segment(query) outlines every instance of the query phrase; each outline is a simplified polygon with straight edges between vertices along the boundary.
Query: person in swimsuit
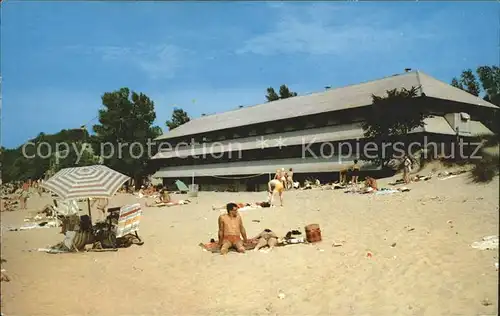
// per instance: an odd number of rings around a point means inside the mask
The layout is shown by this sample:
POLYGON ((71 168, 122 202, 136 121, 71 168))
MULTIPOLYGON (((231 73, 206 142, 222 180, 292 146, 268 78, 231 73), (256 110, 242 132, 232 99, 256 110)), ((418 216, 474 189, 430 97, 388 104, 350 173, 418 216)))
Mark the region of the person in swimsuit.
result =
POLYGON ((30 194, 29 195, 30 189, 30 184, 27 182, 25 182, 22 186, 22 190, 20 193, 20 209, 24 209, 23 210, 27 209, 27 201, 30 194))
POLYGON ((376 179, 375 179, 371 177, 366 177, 365 182, 366 189, 365 190, 366 192, 370 192, 377 191, 378 189, 377 183, 376 179))
POLYGON ((409 184, 411 182, 410 175, 412 162, 410 158, 406 155, 404 158, 403 163, 404 167, 403 172, 403 179, 405 184, 409 184))
POLYGON ((273 180, 269 181, 268 185, 269 199, 268 199, 271 206, 273 205, 274 196, 277 192, 279 194, 280 202, 281 202, 281 206, 283 206, 283 197, 284 187, 283 182, 277 179, 273 180))
POLYGON ((352 178, 352 183, 355 185, 359 184, 358 183, 358 179, 360 168, 360 167, 358 164, 358 160, 356 159, 355 158, 354 163, 351 167, 350 170, 352 178))
POLYGON ((218 234, 220 250, 221 255, 226 255, 231 247, 235 248, 238 252, 243 253, 245 252, 244 243, 248 242, 247 241, 247 236, 246 231, 241 218, 238 212, 238 205, 234 203, 228 203, 226 207, 228 214, 226 214, 219 216, 218 223, 219 229, 218 234))
POLYGON ((294 169, 290 168, 287 174, 287 184, 291 190, 292 187, 293 189, 293 170, 294 169))
POLYGON ((276 234, 269 229, 264 229, 264 231, 259 234, 255 239, 258 239, 258 243, 254 249, 254 251, 258 251, 261 247, 269 246, 269 250, 272 250, 276 245, 278 241, 278 238, 276 234))

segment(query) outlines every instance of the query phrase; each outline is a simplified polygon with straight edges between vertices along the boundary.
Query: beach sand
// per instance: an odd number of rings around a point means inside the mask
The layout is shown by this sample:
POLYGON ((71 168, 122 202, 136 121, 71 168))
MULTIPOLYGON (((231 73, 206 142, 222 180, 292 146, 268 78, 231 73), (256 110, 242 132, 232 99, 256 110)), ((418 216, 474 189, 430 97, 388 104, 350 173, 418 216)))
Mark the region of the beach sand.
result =
MULTIPOLYGON (((388 195, 368 195, 346 194, 339 190, 310 190, 285 192, 285 206, 240 212, 250 238, 268 227, 281 235, 292 229, 303 229, 306 224, 318 223, 324 240, 316 244, 288 245, 269 252, 230 253, 226 257, 203 251, 197 244, 217 237, 217 218, 221 212, 212 210, 211 206, 231 202, 252 202, 266 200, 266 193, 223 193, 203 192, 189 205, 159 208, 145 208, 140 228, 145 244, 107 253, 46 254, 35 250, 61 242, 60 227, 12 232, 4 230, 8 225, 21 226, 27 211, 5 212, 1 213, 3 230, 2 257, 8 261, 2 265, 11 278, 11 282, 2 282, 2 311, 6 316, 15 315, 495 315, 497 310, 498 250, 475 250, 470 245, 485 236, 499 234, 498 177, 486 185, 473 184, 466 174, 447 180, 434 179, 410 184, 411 192, 388 195), (335 242, 344 244, 338 248, 331 245, 335 242)), ((33 197, 29 202, 29 208, 33 211, 51 201, 49 197, 33 197)), ((138 199, 130 195, 116 195, 111 204, 132 203, 138 199)), ((181 195, 173 195, 177 199, 186 198, 181 195)), ((390 180, 381 181, 382 186, 390 180)))

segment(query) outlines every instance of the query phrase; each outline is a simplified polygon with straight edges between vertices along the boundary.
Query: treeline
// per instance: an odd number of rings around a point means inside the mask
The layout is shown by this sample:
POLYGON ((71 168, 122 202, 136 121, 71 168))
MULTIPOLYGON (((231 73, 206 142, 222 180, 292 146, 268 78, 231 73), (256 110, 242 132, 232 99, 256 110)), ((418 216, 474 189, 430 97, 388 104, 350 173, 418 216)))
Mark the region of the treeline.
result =
POLYGON ((83 153, 79 161, 78 165, 91 165, 98 162, 98 158, 94 156, 90 150, 84 150, 84 143, 91 143, 93 137, 84 129, 73 129, 69 130, 63 130, 55 134, 48 134, 41 133, 33 139, 31 139, 22 146, 12 149, 1 148, 0 159, 2 166, 2 181, 7 182, 31 179, 38 179, 43 178, 52 171, 53 173, 62 168, 75 166, 78 159, 78 153, 83 153), (62 143, 68 144, 69 152, 65 151, 60 153, 55 152, 56 145, 62 143))

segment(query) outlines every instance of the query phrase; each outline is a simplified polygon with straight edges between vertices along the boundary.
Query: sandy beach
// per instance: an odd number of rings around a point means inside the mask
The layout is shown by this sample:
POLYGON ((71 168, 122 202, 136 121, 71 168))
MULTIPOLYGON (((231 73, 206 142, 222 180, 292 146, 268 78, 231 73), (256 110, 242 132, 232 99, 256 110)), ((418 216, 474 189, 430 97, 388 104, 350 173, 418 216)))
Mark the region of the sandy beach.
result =
MULTIPOLYGON (((281 235, 292 229, 303 229, 306 224, 318 223, 324 240, 316 244, 301 244, 277 248, 268 253, 259 252, 233 253, 223 256, 203 251, 198 244, 217 237, 217 219, 221 211, 212 211, 211 206, 232 202, 252 202, 265 200, 267 193, 224 193, 202 192, 188 205, 159 208, 144 208, 140 233, 146 244, 105 253, 46 254, 35 249, 59 243, 62 239, 59 227, 10 232, 4 229, 9 226, 21 226, 27 211, 2 212, 2 257, 8 261, 2 265, 11 278, 11 282, 2 282, 2 313, 7 316, 16 315, 496 315, 499 277, 494 265, 498 260, 498 250, 475 250, 470 245, 485 236, 499 234, 498 177, 486 185, 474 184, 465 174, 448 180, 433 179, 410 184, 411 191, 389 195, 344 194, 342 190, 310 190, 285 192, 285 206, 240 212, 250 238, 268 227, 281 235), (334 248, 333 242, 343 244, 334 248)), ((138 201, 144 206, 146 200, 119 193, 110 204, 121 205, 138 201)), ((48 196, 30 198, 28 211, 34 211, 51 201, 48 196)), ((391 179, 380 180, 381 186, 386 186, 391 179)), ((175 199, 186 198, 175 194, 175 199)))

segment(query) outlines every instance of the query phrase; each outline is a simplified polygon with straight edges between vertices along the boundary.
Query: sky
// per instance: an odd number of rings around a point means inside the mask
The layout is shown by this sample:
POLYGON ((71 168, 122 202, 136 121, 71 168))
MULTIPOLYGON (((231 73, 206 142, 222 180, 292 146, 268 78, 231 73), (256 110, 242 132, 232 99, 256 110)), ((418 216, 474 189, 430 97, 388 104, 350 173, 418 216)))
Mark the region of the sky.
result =
POLYGON ((265 102, 266 87, 286 84, 300 95, 324 90, 325 86, 339 87, 377 79, 403 72, 405 68, 417 69, 448 83, 464 69, 499 64, 499 2, 213 2, 160 2, 36 1, 3 0, 1 16, 2 145, 8 148, 16 147, 41 133, 54 133, 60 130, 95 124, 103 93, 126 87, 146 94, 154 101, 157 117, 156 124, 166 130, 165 121, 170 118, 174 107, 183 108, 192 118, 234 109, 241 105, 253 105, 265 102))

